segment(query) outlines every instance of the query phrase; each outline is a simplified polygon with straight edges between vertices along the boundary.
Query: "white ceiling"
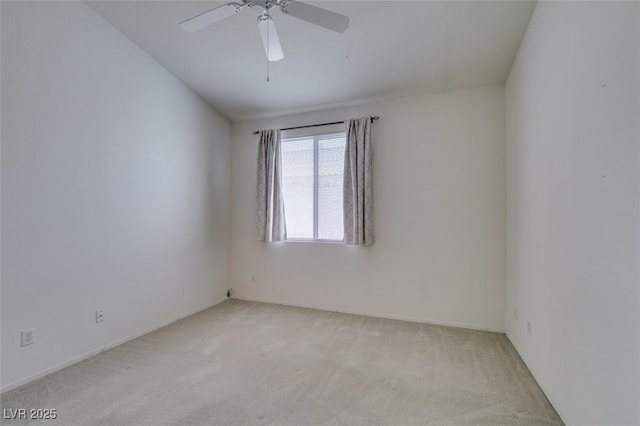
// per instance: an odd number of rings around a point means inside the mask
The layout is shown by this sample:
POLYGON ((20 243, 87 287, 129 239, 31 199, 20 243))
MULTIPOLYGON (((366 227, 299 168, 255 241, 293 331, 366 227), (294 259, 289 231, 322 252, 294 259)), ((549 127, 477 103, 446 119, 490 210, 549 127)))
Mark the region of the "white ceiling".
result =
POLYGON ((370 100, 416 93, 438 92, 501 83, 506 77, 536 2, 524 1, 311 1, 307 2, 349 16, 351 27, 342 35, 283 14, 279 11, 272 12, 285 55, 283 60, 270 64, 271 82, 266 82, 266 60, 256 23, 257 14, 248 9, 196 33, 184 32, 177 27, 179 22, 227 2, 221 1, 92 1, 87 4, 230 119, 237 120, 270 116, 350 104, 370 100))

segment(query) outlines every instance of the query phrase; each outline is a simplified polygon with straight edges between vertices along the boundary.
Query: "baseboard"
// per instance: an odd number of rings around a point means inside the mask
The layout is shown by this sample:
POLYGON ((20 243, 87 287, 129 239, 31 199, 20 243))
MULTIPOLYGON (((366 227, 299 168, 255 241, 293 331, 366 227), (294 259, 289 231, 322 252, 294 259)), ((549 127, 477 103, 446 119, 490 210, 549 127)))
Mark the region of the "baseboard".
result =
MULTIPOLYGON (((15 389, 57 371, 72 365, 127 342, 164 327, 189 316, 224 302, 228 298, 224 297, 202 306, 196 308, 170 320, 160 323, 96 349, 90 351, 66 361, 45 369, 26 377, 3 386, 0 393, 4 393, 15 389)), ((331 312, 335 312, 372 317, 414 322, 445 326, 458 328, 501 333, 506 333, 501 329, 494 329, 471 324, 440 321, 408 316, 403 316, 365 311, 339 309, 318 305, 313 305, 267 299, 253 298, 241 296, 240 297, 234 296, 234 299, 254 302, 267 303, 312 309, 331 312)), ((555 404, 550 400, 550 401, 555 409, 555 404)), ((524 361, 524 357, 518 352, 524 361)))
POLYGON ((578 424, 576 423, 567 421, 568 418, 559 410, 555 400, 550 396, 542 382, 540 382, 538 378, 534 372, 531 368, 530 364, 525 356, 523 356, 523 352, 519 350, 517 346, 511 338, 507 332, 505 332, 507 339, 511 344, 519 356, 533 378, 542 391, 544 395, 552 406, 558 415, 565 425, 572 424, 578 424))
POLYGON ((338 312, 348 314, 359 315, 377 318, 381 318, 405 321, 452 327, 466 329, 491 332, 504 334, 506 330, 489 328, 473 324, 450 322, 434 320, 425 318, 397 315, 365 311, 339 309, 318 305, 301 304, 294 302, 268 299, 264 299, 241 296, 233 296, 233 299, 253 302, 268 303, 288 306, 305 308, 333 312, 338 312))
POLYGON ((107 345, 90 351, 48 368, 6 385, 1 388, 0 394, 10 391, 46 376, 52 373, 72 365, 127 342, 167 326, 175 322, 224 302, 228 298, 224 297, 207 304, 200 306, 185 313, 179 316, 155 325, 121 339, 115 341, 107 345))

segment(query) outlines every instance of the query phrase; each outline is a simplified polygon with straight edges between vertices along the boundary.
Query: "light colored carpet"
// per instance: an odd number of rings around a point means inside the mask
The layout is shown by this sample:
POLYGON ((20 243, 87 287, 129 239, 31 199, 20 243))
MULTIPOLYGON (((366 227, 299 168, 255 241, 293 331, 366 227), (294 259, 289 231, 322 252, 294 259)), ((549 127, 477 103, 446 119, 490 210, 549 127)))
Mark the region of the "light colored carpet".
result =
MULTIPOLYGON (((501 334, 258 303, 231 300, 3 395, 1 399, 2 408, 57 408, 57 420, 35 420, 31 424, 46 425, 469 425, 548 425, 563 424, 508 340, 501 334)), ((4 420, 4 424, 29 424, 24 421, 4 420)))

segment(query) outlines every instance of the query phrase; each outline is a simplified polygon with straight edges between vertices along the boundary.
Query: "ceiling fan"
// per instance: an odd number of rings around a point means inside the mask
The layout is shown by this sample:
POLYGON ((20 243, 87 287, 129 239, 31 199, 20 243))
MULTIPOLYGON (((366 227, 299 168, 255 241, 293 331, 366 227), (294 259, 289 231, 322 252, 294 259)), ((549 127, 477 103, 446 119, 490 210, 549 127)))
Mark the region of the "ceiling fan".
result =
POLYGON ((268 61, 279 61, 284 57, 282 49, 276 30, 275 25, 269 12, 274 8, 279 8, 283 13, 342 34, 349 27, 349 17, 321 8, 293 0, 241 0, 237 2, 232 2, 212 9, 179 23, 180 28, 189 32, 195 32, 235 14, 248 7, 256 11, 259 15, 257 21, 261 37, 268 61))

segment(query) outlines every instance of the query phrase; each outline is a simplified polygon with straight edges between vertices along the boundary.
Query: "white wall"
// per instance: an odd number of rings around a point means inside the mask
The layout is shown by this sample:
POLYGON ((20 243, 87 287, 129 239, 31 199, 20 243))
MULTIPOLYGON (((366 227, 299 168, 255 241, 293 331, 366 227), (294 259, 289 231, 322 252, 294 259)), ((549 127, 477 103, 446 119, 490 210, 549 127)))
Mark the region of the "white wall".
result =
POLYGON ((101 348, 161 325, 223 298, 228 285, 228 259, 230 211, 230 123, 81 2, 2 2, 2 385, 5 390, 101 348), (20 329, 35 327, 36 344, 20 348, 20 329), (94 317, 97 308, 106 310, 106 322, 96 325, 94 317))
POLYGON ((504 330, 504 241, 505 237, 503 88, 485 87, 476 89, 428 96, 411 97, 352 107, 234 124, 232 130, 232 210, 231 281, 237 298, 265 301, 494 330, 504 330), (382 118, 374 124, 374 213, 376 225, 376 243, 370 247, 350 247, 339 244, 289 243, 260 243, 256 235, 256 175, 257 137, 251 133, 257 129, 326 122, 364 115, 378 115, 382 118))
POLYGON ((539 2, 506 85, 508 246, 507 251, 507 333, 563 420, 570 425, 640 425, 640 104, 640 18, 638 2, 539 2), (527 320, 532 324, 531 335, 527 334, 527 320))

